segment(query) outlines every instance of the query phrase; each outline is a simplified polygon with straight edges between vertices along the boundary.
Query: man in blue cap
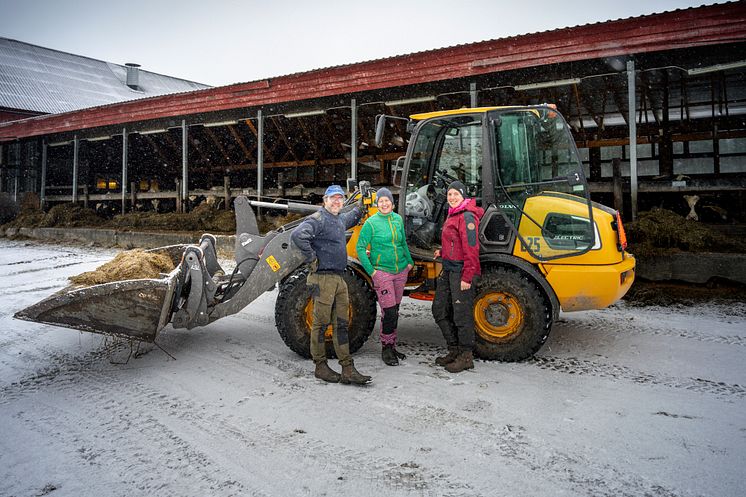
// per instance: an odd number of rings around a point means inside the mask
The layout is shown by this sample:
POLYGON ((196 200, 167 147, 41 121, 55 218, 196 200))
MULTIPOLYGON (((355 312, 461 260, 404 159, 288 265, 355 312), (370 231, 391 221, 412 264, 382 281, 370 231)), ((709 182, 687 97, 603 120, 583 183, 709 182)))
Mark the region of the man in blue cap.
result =
POLYGON ((340 213, 344 205, 344 190, 338 185, 331 185, 326 189, 323 199, 323 208, 305 219, 292 233, 291 239, 300 249, 312 269, 307 279, 313 298, 313 318, 310 341, 311 354, 315 364, 314 376, 325 381, 335 383, 339 382, 363 385, 370 381, 372 377, 361 374, 355 369, 349 348, 348 320, 349 312, 349 300, 348 289, 343 277, 347 264, 346 237, 344 232, 359 223, 363 213, 362 205, 358 204, 351 210, 344 213, 340 213), (329 324, 332 324, 334 349, 342 369, 341 375, 330 368, 326 359, 325 331, 329 324))

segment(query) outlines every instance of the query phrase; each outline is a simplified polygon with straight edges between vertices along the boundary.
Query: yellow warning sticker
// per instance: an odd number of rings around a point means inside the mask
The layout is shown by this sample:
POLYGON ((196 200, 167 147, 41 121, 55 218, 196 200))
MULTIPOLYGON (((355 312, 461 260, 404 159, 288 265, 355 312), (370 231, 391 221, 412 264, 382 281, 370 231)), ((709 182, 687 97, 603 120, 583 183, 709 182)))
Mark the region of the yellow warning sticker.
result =
POLYGON ((266 261, 270 267, 274 272, 276 272, 280 270, 281 266, 274 257, 275 256, 270 256, 266 258, 266 261))

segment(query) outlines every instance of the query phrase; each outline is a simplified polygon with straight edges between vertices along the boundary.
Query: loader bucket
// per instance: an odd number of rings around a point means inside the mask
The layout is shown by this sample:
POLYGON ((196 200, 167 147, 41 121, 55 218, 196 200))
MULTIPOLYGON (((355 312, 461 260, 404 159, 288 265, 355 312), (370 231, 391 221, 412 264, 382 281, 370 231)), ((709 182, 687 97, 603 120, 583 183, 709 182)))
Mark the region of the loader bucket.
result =
MULTIPOLYGON (((143 341, 152 342, 156 339, 158 332, 170 322, 175 289, 181 272, 181 266, 177 266, 172 272, 160 279, 139 279, 120 281, 85 287, 73 286, 68 287, 35 304, 16 313, 14 318, 76 329, 83 331, 110 335, 143 341)), ((183 250, 183 246, 173 246, 154 250, 167 250, 175 254, 183 250)))

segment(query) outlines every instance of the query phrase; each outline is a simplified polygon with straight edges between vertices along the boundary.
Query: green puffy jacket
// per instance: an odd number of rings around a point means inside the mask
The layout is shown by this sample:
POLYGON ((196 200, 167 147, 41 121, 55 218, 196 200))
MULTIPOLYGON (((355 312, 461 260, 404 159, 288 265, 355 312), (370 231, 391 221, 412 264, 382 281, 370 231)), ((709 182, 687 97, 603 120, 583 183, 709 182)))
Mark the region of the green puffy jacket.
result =
POLYGON ((393 212, 385 216, 379 212, 368 218, 361 229, 356 247, 358 258, 368 274, 372 275, 375 270, 381 270, 388 273, 395 274, 399 273, 405 269, 407 265, 415 266, 406 242, 403 219, 400 215, 393 212), (370 255, 365 251, 370 246, 370 255))

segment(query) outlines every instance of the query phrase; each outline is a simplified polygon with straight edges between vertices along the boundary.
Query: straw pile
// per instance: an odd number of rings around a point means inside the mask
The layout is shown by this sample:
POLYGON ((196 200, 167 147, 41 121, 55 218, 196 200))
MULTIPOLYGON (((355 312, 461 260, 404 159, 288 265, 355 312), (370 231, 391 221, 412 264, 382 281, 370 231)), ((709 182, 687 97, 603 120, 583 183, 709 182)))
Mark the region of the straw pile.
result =
POLYGON ((116 216, 109 222, 110 226, 119 229, 134 229, 158 231, 206 231, 216 233, 235 233, 235 215, 233 211, 219 210, 207 204, 201 204, 188 213, 179 213, 133 212, 116 216))
POLYGON ((164 253, 146 252, 139 249, 119 253, 112 261, 104 264, 93 271, 83 273, 69 278, 73 284, 87 286, 131 279, 140 279, 159 278, 161 273, 168 273, 174 269, 174 265, 170 257, 164 253))
POLYGON ((669 210, 656 208, 649 211, 640 213, 636 222, 625 224, 631 252, 639 257, 666 255, 676 251, 746 253, 746 244, 742 241, 725 235, 707 226, 695 221, 686 219, 682 216, 669 210))

